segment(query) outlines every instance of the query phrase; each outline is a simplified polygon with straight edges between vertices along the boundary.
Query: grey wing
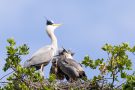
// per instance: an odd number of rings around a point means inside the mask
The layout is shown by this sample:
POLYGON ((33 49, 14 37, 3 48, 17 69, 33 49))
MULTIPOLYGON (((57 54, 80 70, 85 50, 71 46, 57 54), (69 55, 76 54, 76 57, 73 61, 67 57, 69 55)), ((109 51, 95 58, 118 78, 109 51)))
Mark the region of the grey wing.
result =
POLYGON ((76 71, 80 74, 79 75, 80 78, 84 77, 88 78, 87 77, 80 63, 79 63, 72 59, 65 59, 67 63, 69 63, 70 66, 72 66, 78 70, 76 71))
POLYGON ((79 63, 72 59, 65 59, 66 61, 67 62, 72 66, 76 68, 77 69, 79 70, 77 71, 84 71, 80 63, 79 63))
POLYGON ((28 60, 24 63, 24 67, 37 66, 43 64, 47 65, 53 57, 54 55, 53 49, 49 47, 44 47, 40 49, 32 56, 32 58, 28 60))
POLYGON ((63 72, 64 73, 70 77, 71 78, 75 78, 79 77, 79 72, 78 74, 77 69, 70 65, 66 62, 63 60, 58 60, 58 66, 63 72))

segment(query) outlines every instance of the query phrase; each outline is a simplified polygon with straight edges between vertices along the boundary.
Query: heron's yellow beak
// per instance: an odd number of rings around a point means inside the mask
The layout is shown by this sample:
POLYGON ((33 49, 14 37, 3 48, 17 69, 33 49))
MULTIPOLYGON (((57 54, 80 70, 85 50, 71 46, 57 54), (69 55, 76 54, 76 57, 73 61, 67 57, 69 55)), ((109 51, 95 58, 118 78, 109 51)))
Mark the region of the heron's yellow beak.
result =
POLYGON ((63 24, 53 24, 53 26, 57 26, 58 27, 62 25, 63 24))

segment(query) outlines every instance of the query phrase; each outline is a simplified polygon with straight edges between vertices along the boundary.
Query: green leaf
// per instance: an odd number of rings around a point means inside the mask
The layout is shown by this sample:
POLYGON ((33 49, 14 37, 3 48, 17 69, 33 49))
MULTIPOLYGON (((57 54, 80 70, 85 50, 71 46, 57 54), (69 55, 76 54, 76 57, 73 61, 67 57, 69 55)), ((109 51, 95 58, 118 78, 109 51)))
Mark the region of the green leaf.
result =
POLYGON ((56 80, 56 75, 55 74, 51 74, 49 77, 49 82, 54 82, 52 81, 56 80))
POLYGON ((19 54, 22 55, 26 55, 30 52, 28 51, 29 49, 25 43, 24 45, 20 46, 19 49, 19 54))
POLYGON ((126 78, 127 74, 124 72, 121 73, 121 78, 126 78))
POLYGON ((7 42, 12 46, 14 46, 16 43, 13 38, 9 38, 8 40, 7 38, 7 42))

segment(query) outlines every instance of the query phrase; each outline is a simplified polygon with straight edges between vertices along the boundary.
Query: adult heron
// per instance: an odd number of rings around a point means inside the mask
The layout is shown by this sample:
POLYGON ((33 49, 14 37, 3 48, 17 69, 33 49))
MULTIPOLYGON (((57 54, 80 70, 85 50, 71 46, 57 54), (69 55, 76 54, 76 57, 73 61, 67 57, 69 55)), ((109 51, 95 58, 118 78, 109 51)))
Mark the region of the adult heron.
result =
POLYGON ((72 82, 78 80, 78 78, 83 78, 83 77, 87 78, 87 77, 80 63, 76 62, 73 58, 73 55, 71 51, 68 51, 64 49, 63 48, 62 52, 60 52, 58 56, 58 60, 55 62, 53 63, 56 63, 54 67, 53 65, 50 72, 55 74, 56 72, 56 76, 59 80, 59 77, 61 79, 61 76, 62 78, 62 80, 64 76, 65 77, 68 81, 72 82), (62 76, 59 75, 64 75, 62 76))
POLYGON ((47 20, 46 24, 47 26, 46 27, 46 31, 51 40, 51 44, 49 45, 47 45, 41 48, 33 54, 31 58, 24 63, 24 67, 29 67, 33 66, 37 69, 35 70, 39 70, 41 75, 43 76, 44 74, 43 75, 43 70, 44 66, 48 65, 48 63, 52 60, 53 56, 55 56, 56 53, 58 48, 57 41, 57 39, 54 33, 54 30, 62 24, 56 24, 52 21, 51 20, 47 20))

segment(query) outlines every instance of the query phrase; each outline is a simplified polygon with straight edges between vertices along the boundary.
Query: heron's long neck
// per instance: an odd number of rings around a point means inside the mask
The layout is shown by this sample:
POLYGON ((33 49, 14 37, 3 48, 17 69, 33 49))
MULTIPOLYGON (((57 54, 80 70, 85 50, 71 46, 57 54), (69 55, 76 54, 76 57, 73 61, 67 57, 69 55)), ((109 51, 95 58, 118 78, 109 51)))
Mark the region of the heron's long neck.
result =
POLYGON ((51 45, 54 46, 55 49, 59 48, 58 47, 57 43, 57 39, 53 31, 50 31, 50 33, 48 33, 50 38, 51 38, 51 45))

